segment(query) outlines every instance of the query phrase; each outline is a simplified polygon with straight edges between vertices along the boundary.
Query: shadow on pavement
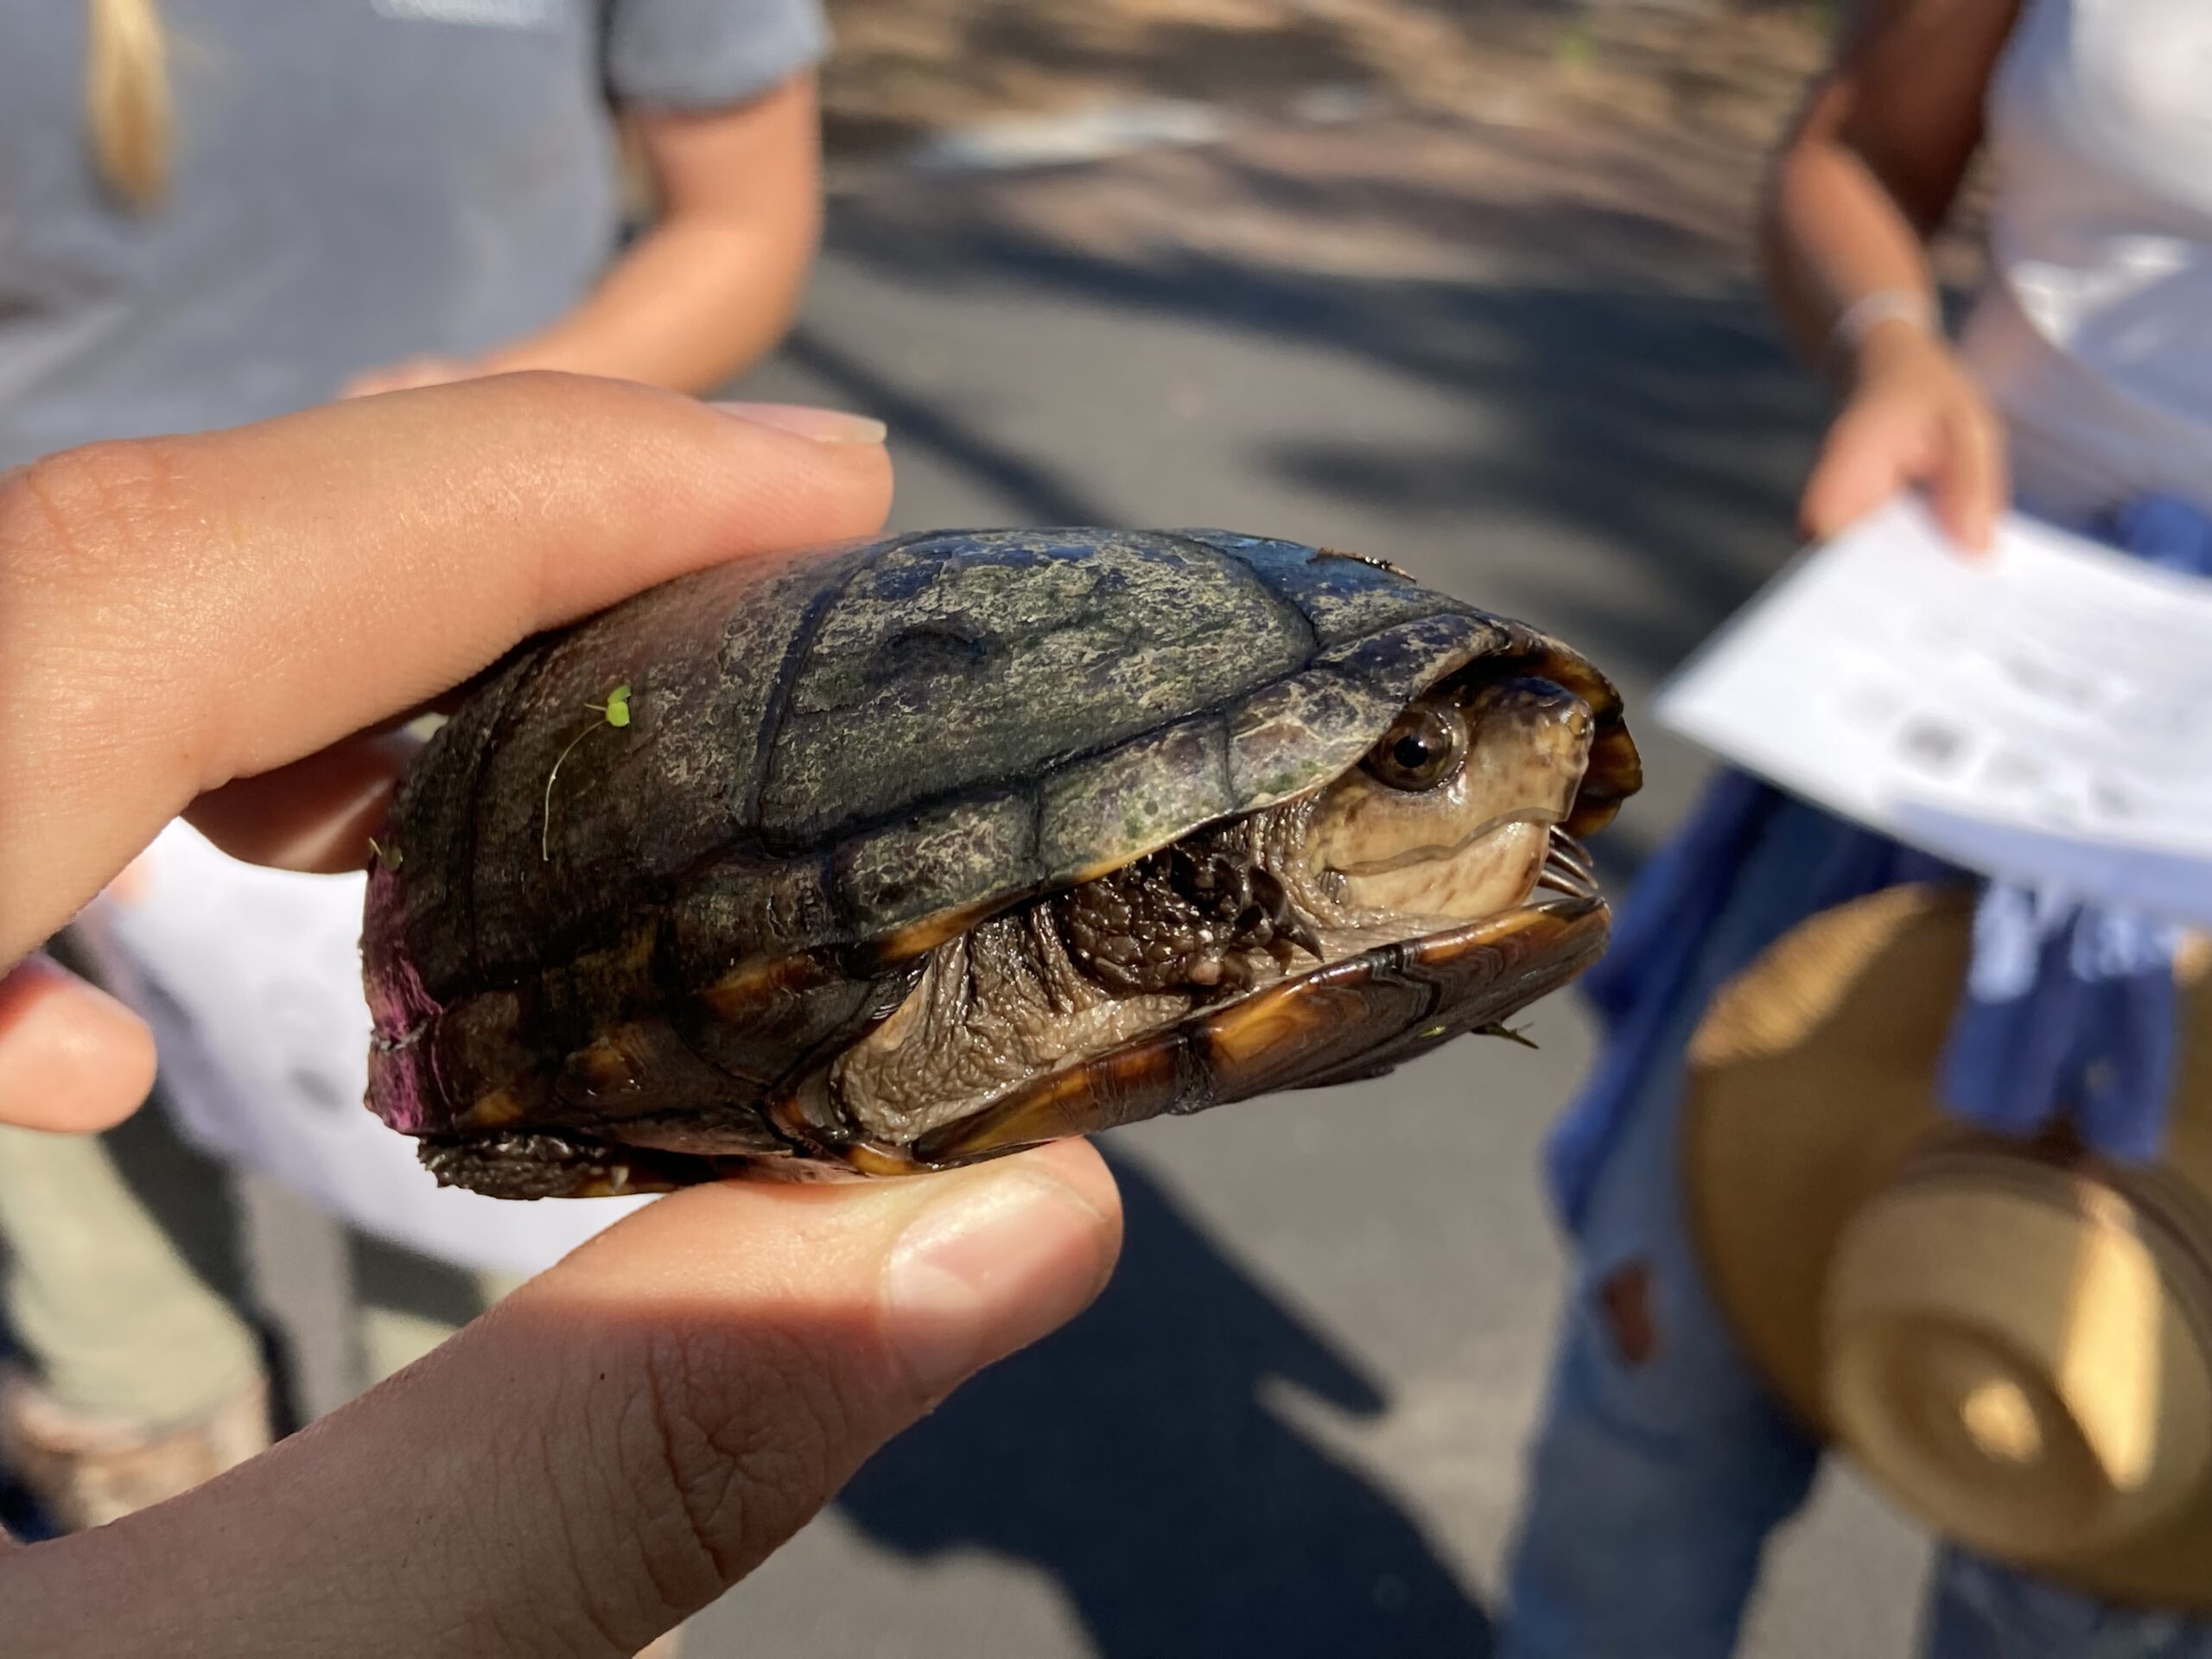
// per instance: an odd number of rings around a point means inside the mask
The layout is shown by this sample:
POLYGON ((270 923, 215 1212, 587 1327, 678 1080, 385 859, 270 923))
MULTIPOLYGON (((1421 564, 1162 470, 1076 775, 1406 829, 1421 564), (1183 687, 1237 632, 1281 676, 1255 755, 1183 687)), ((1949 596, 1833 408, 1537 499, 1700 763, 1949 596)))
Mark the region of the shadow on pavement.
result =
POLYGON ((1128 1229, 1122 1266, 1102 1300, 1071 1328, 966 1385, 946 1406, 877 1455, 838 1501, 846 1516, 878 1542, 915 1558, 976 1547, 1032 1564, 1053 1576, 1081 1617, 1101 1659, 1152 1659, 1166 1653, 1258 1659, 1413 1654, 1481 1659, 1492 1649, 1487 1618, 1451 1567, 1391 1497, 1293 1428, 1264 1399, 1270 1388, 1288 1383, 1348 1414, 1373 1418, 1389 1403, 1370 1376, 1225 1255, 1148 1175, 1116 1158, 1128 1229))

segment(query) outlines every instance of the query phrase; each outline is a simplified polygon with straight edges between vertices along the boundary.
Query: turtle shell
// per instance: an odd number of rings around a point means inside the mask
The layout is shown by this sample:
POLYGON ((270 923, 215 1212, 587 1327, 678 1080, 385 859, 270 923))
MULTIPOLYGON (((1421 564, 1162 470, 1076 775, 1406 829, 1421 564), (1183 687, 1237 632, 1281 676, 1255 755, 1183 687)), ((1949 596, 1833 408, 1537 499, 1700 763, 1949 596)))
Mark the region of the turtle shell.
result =
POLYGON ((1352 766, 1419 692, 1482 658, 1560 683, 1589 703, 1597 733, 1570 830, 1595 829, 1637 785, 1636 760, 1613 688, 1582 658, 1551 639, 1354 556, 1223 531, 1073 529, 931 532, 718 567, 665 585, 516 653, 435 736, 404 780, 369 892, 364 954, 375 1031, 369 1103, 394 1128, 429 1136, 568 1128, 737 1154, 791 1150, 753 1107, 896 1007, 931 948, 1003 908, 1111 871, 1211 823, 1295 798, 1352 766))

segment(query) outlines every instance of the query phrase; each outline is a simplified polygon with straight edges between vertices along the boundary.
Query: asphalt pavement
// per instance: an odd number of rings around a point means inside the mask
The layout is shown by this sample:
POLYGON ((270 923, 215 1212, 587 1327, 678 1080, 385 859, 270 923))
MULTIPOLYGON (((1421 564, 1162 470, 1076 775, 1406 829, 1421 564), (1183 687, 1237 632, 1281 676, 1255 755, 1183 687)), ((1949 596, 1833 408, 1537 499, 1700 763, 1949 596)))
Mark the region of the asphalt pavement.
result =
MULTIPOLYGON (((1070 1329, 992 1372, 880 1456, 819 1522, 692 1627, 687 1654, 865 1659, 1141 1659, 1484 1655, 1563 1282, 1563 1257, 1536 1178, 1540 1141, 1589 1059, 1590 1032, 1572 996, 1530 1015, 1537 1052, 1470 1039, 1375 1084, 1274 1098, 1106 1137, 1129 1205, 1127 1258, 1103 1300, 1070 1329)), ((1790 508, 1817 427, 1814 389, 1782 356, 1740 272, 1630 261, 1510 259, 1407 276, 1346 245, 1240 254, 1149 232, 1133 247, 955 207, 959 184, 887 175, 842 200, 804 322, 785 353, 744 391, 874 412, 892 425, 899 528, 1079 522, 1223 525, 1371 552, 1481 604, 1555 630, 1597 658, 1639 708, 1657 681, 1791 549, 1790 508)), ((1777 1548, 1745 1651, 1758 1659, 1876 1659, 1908 1651, 1925 1547, 1848 1477, 1832 1475, 1777 1548)), ((264 1194, 254 1210, 264 1288, 302 1337, 302 1392, 325 1404, 347 1387, 329 1315, 343 1279, 334 1245, 313 1223, 264 1194)), ((1703 773, 1697 756, 1644 725, 1651 786, 1596 849, 1616 884, 1680 817, 1703 773)))

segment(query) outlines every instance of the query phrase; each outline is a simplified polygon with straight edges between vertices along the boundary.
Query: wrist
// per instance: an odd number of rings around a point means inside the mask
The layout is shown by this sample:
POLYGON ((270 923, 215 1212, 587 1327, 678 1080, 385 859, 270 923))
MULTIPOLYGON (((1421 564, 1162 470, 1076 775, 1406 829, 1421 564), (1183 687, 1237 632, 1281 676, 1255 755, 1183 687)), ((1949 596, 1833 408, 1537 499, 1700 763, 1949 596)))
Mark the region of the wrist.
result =
POLYGON ((1836 378, 1846 395, 1855 393, 1872 383, 1901 377, 1916 377, 1941 372, 1950 366, 1950 346, 1941 335, 1900 322, 1889 322, 1868 331, 1853 352, 1836 365, 1836 378))
POLYGON ((1833 324, 1827 344, 1829 362, 1847 382, 1862 378, 1867 369, 1898 354, 1914 355, 1931 346, 1941 348, 1940 319, 1934 301, 1923 290, 1894 287, 1865 295, 1846 308, 1833 324))

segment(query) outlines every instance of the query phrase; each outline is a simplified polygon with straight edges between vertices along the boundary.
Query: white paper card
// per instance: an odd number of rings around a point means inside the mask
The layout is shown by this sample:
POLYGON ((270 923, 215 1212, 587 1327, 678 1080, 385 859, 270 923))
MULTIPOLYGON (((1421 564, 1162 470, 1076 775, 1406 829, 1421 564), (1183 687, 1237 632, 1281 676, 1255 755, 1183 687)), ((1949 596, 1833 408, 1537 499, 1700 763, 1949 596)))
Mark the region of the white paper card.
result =
POLYGON ((2212 926, 2212 582, 2152 568, 2086 540, 2017 516, 2002 524, 1993 557, 1970 561, 1948 547, 1919 501, 1904 498, 1806 554, 1732 620, 1663 689, 1654 710, 1659 721, 1733 763, 1841 814, 1983 873, 2048 885, 2075 897, 2212 926))

